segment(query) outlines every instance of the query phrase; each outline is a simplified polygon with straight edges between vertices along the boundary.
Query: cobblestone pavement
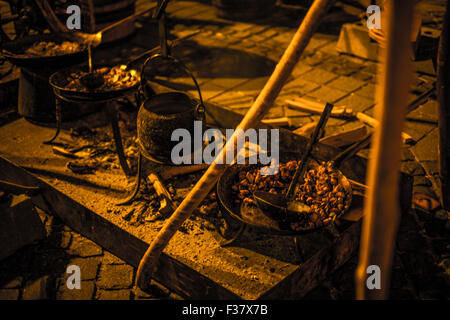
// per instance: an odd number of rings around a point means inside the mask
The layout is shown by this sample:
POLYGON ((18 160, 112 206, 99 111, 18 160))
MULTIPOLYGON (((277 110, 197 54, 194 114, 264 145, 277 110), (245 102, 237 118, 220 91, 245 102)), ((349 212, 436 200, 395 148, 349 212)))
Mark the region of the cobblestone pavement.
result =
MULTIPOLYGON (((198 78, 205 100, 244 115, 264 85, 295 32, 300 13, 279 11, 267 20, 254 23, 235 22, 217 18, 213 7, 207 3, 187 1, 175 1, 168 5, 170 33, 172 38, 185 36, 195 31, 200 32, 173 49, 173 54, 187 63, 198 78)), ((151 293, 135 292, 131 289, 135 274, 135 269, 60 223, 56 219, 40 213, 46 223, 48 235, 47 239, 21 250, 0 264, 0 299, 54 298, 59 299, 138 299, 181 298, 155 283, 151 293), (65 267, 70 264, 82 265, 88 272, 83 273, 82 290, 68 290, 65 284, 65 267)), ((337 33, 328 34, 323 26, 312 38, 296 68, 266 118, 289 117, 292 130, 317 119, 319 117, 285 107, 284 100, 300 96, 344 106, 373 115, 377 62, 337 53, 337 33)), ((441 208, 431 213, 414 208, 410 213, 402 217, 398 237, 391 289, 391 299, 449 299, 450 249, 449 236, 450 224, 449 213, 441 208)), ((404 129, 417 143, 403 149, 402 170, 414 177, 414 190, 440 198, 437 157, 437 133, 436 122, 438 117, 436 100, 431 99, 409 115, 413 117, 429 119, 428 123, 408 121, 404 129)), ((357 262, 357 253, 352 259, 308 295, 306 299, 354 299, 354 272, 357 262)), ((415 62, 414 86, 411 92, 411 101, 430 87, 435 79, 434 71, 424 62, 415 62)), ((330 119, 326 131, 326 135, 359 126, 361 122, 330 119)), ((442 13, 444 1, 421 1, 431 5, 422 8, 423 16, 432 16, 435 22, 442 13)), ((129 41, 135 46, 145 47, 149 39, 142 31, 129 41)), ((190 78, 176 78, 176 84, 195 94, 190 78)), ((367 151, 361 151, 360 155, 367 158, 367 151)), ((138 22, 145 26, 145 17, 138 22)), ((138 7, 145 5, 143 1, 138 1, 138 7)))

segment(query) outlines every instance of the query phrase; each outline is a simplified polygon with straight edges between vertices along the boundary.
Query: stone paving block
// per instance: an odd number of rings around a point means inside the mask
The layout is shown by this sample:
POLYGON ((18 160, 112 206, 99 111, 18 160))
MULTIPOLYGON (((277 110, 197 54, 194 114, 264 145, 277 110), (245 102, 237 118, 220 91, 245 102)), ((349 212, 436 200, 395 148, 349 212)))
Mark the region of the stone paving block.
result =
POLYGON ((0 289, 0 300, 18 300, 19 298, 19 290, 17 289, 0 289))
POLYGON ((274 106, 270 108, 264 117, 264 119, 270 119, 283 117, 285 116, 284 107, 283 105, 274 105, 274 106))
POLYGON ((47 299, 49 298, 48 293, 48 284, 49 276, 47 275, 42 277, 38 279, 27 283, 24 288, 23 290, 22 299, 25 300, 38 300, 47 299))
POLYGON ((280 43, 286 46, 287 45, 289 44, 293 37, 295 33, 295 31, 289 31, 291 32, 286 32, 280 33, 272 38, 272 40, 280 43))
POLYGON ((131 287, 133 283, 133 274, 134 270, 132 266, 126 265, 107 265, 105 264, 101 266, 99 275, 97 283, 97 286, 102 289, 126 289, 131 287))
POLYGON ((343 55, 337 56, 330 56, 330 58, 326 60, 326 62, 321 65, 322 68, 331 72, 341 75, 347 76, 357 72, 363 68, 363 65, 358 63, 353 62, 343 55))
POLYGON ((233 95, 229 93, 223 94, 212 99, 209 102, 219 105, 228 109, 249 109, 253 102, 257 94, 257 92, 255 92, 255 97, 251 97, 240 95, 239 96, 239 92, 233 95))
POLYGON ((90 300, 94 297, 95 285, 94 281, 81 281, 81 289, 69 289, 64 278, 60 282, 56 296, 56 300, 90 300))
POLYGON ((336 103, 337 106, 344 106, 350 108, 355 112, 362 112, 374 106, 374 100, 365 98, 354 94, 354 93, 349 94, 351 95, 346 96, 338 101, 336 103))
POLYGON ((101 300, 130 300, 131 295, 131 291, 129 290, 99 290, 96 295, 96 299, 101 300))
POLYGON ((257 77, 249 80, 233 88, 234 91, 248 91, 261 90, 267 82, 269 78, 268 76, 266 77, 257 77))
POLYGON ((295 66, 291 74, 291 77, 296 78, 311 70, 312 70, 313 67, 307 64, 302 61, 299 61, 295 66))
POLYGON ((113 254, 105 250, 101 261, 103 265, 104 264, 109 264, 116 265, 121 264, 125 264, 127 263, 113 254))
POLYGON ((299 78, 295 79, 294 79, 286 84, 282 89, 282 90, 280 94, 297 93, 296 94, 301 96, 305 95, 310 92, 317 89, 320 85, 316 83, 309 81, 302 77, 299 78))
POLYGON ((83 257, 95 256, 103 254, 102 253, 102 248, 93 242, 86 238, 78 234, 73 234, 72 241, 70 246, 67 251, 68 254, 83 257))
POLYGON ((438 111, 438 105, 436 100, 429 100, 424 104, 420 106, 415 110, 409 113, 408 116, 411 117, 421 119, 426 119, 431 120, 438 121, 439 116, 438 111))
POLYGON ((432 161, 438 159, 438 130, 439 129, 435 128, 426 136, 415 145, 410 148, 411 151, 414 155, 418 161, 432 161))
POLYGON ((423 167, 427 173, 432 175, 434 174, 438 174, 439 172, 439 164, 437 158, 436 160, 432 160, 430 161, 426 160, 422 160, 420 163, 423 167))
POLYGON ((319 65, 324 66, 329 58, 331 58, 332 55, 328 53, 321 51, 315 51, 317 52, 307 54, 305 52, 300 61, 301 61, 311 66, 315 67, 319 65))
MULTIPOLYGON (((200 88, 203 100, 206 101, 224 92, 224 89, 210 82, 207 82, 200 88)), ((196 89, 194 90, 188 90, 187 92, 193 96, 193 97, 198 98, 198 93, 196 89)))
MULTIPOLYGON (((81 276, 81 280, 91 280, 96 278, 97 276, 99 265, 100 265, 101 257, 89 257, 87 258, 74 258, 69 261, 67 265, 75 265, 79 267, 80 269, 81 276)), ((69 274, 66 275, 69 276, 69 274)))
POLYGON ((244 115, 248 112, 249 108, 234 108, 232 109, 234 113, 235 112, 239 114, 244 115))
POLYGON ((318 49, 318 50, 327 54, 335 55, 339 55, 339 51, 338 53, 336 49, 337 43, 337 41, 335 40, 331 41, 330 41, 324 45, 319 48, 318 49))
POLYGON ((413 140, 418 141, 423 138, 435 128, 435 126, 430 124, 422 123, 416 123, 418 122, 413 123, 410 121, 406 121, 404 125, 404 127, 403 131, 410 135, 413 139, 413 140))
POLYGON ((320 38, 319 34, 315 34, 310 40, 306 48, 305 47, 305 51, 314 52, 320 48, 324 46, 330 42, 330 40, 328 39, 320 38))
POLYGON ((358 71, 352 74, 351 75, 352 78, 366 82, 375 84, 376 82, 376 75, 363 71, 358 71))
POLYGON ((332 88, 327 85, 328 86, 323 86, 307 94, 307 96, 312 98, 312 99, 323 102, 334 103, 349 94, 347 92, 337 89, 332 88))
POLYGON ((191 5, 185 6, 185 8, 183 8, 174 12, 169 15, 171 17, 181 19, 185 19, 194 18, 203 12, 208 10, 211 9, 207 6, 195 2, 191 5))
POLYGON ((421 175, 425 174, 422 167, 418 162, 414 161, 402 161, 401 164, 401 171, 406 173, 412 176, 417 176, 415 175, 421 174, 421 175))
POLYGON ((351 92, 356 90, 360 88, 365 85, 365 82, 351 77, 344 76, 340 76, 340 77, 334 80, 327 84, 329 87, 342 90, 347 92, 351 92))
POLYGON ((375 95, 375 84, 370 83, 366 85, 353 93, 357 94, 356 95, 371 99, 374 99, 375 95))
POLYGON ((325 70, 321 68, 315 68, 310 71, 305 73, 300 77, 306 81, 310 81, 319 84, 324 84, 333 80, 337 78, 339 76, 331 72, 325 70))

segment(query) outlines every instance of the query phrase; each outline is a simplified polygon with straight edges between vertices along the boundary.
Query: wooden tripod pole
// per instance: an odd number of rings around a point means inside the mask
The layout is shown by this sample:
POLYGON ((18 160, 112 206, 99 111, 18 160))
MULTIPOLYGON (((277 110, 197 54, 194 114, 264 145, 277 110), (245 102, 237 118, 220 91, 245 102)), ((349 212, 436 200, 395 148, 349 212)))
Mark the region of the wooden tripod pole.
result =
POLYGON ((272 105, 292 71, 309 41, 324 15, 335 1, 333 0, 315 0, 307 13, 289 45, 268 81, 238 127, 240 130, 236 130, 220 153, 204 174, 157 235, 144 255, 139 265, 136 278, 136 284, 141 288, 145 289, 148 284, 160 255, 178 229, 199 205, 216 183, 227 167, 228 165, 219 163, 230 163, 222 159, 228 159, 227 153, 234 158, 238 136, 244 131, 257 125, 272 105))
POLYGON ((410 33, 414 9, 409 0, 392 0, 387 2, 386 13, 381 18, 387 19, 387 47, 380 52, 379 85, 377 89, 377 100, 376 117, 380 123, 374 134, 367 174, 368 193, 364 205, 364 216, 361 237, 359 263, 355 274, 357 299, 384 299, 388 296, 390 272, 395 245, 395 240, 400 213, 398 190, 400 162, 402 145, 401 134, 406 113, 411 74, 411 52, 410 33), (368 267, 373 265, 379 267, 380 272, 374 271, 368 267), (381 287, 377 289, 377 276, 380 276, 381 287))

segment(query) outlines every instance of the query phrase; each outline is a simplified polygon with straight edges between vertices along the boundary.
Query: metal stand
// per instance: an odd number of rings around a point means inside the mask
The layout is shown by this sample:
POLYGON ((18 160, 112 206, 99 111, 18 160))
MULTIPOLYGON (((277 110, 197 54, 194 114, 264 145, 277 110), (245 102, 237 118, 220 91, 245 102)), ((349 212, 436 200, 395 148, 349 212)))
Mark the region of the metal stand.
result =
POLYGON ((138 161, 138 166, 137 170, 136 179, 134 186, 134 187, 131 193, 127 198, 116 203, 118 205, 126 205, 132 202, 136 197, 139 192, 141 182, 142 170, 142 155, 140 151, 139 150, 138 161))
MULTIPOLYGON (((121 135, 117 120, 116 113, 112 106, 108 105, 105 110, 111 124, 112 131, 116 149, 116 152, 118 156, 120 165, 126 176, 132 176, 133 174, 128 164, 124 153, 121 135)), ((45 144, 54 144, 53 140, 54 141, 58 136, 61 130, 62 117, 62 113, 60 101, 56 98, 56 118, 57 126, 55 134, 50 140, 43 142, 45 144)), ((91 100, 81 101, 73 99, 67 98, 60 94, 55 90, 55 95, 59 98, 65 101, 74 103, 91 102, 110 102, 112 99, 104 100, 91 100)))

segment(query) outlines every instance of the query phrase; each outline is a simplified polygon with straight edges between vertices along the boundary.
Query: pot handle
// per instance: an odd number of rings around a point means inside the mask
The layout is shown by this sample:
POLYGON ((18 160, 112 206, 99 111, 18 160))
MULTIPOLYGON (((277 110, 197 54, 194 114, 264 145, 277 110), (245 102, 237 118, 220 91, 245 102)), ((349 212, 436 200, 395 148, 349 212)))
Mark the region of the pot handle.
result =
POLYGON ((205 120, 205 108, 200 88, 196 79, 190 69, 183 63, 179 60, 174 57, 169 55, 165 56, 159 53, 153 55, 146 60, 142 66, 141 71, 140 91, 144 98, 147 98, 145 90, 145 85, 147 80, 145 78, 145 69, 148 63, 159 58, 170 60, 172 62, 181 67, 184 72, 191 77, 196 87, 198 94, 199 98, 199 102, 195 108, 196 116, 198 120, 205 120))

